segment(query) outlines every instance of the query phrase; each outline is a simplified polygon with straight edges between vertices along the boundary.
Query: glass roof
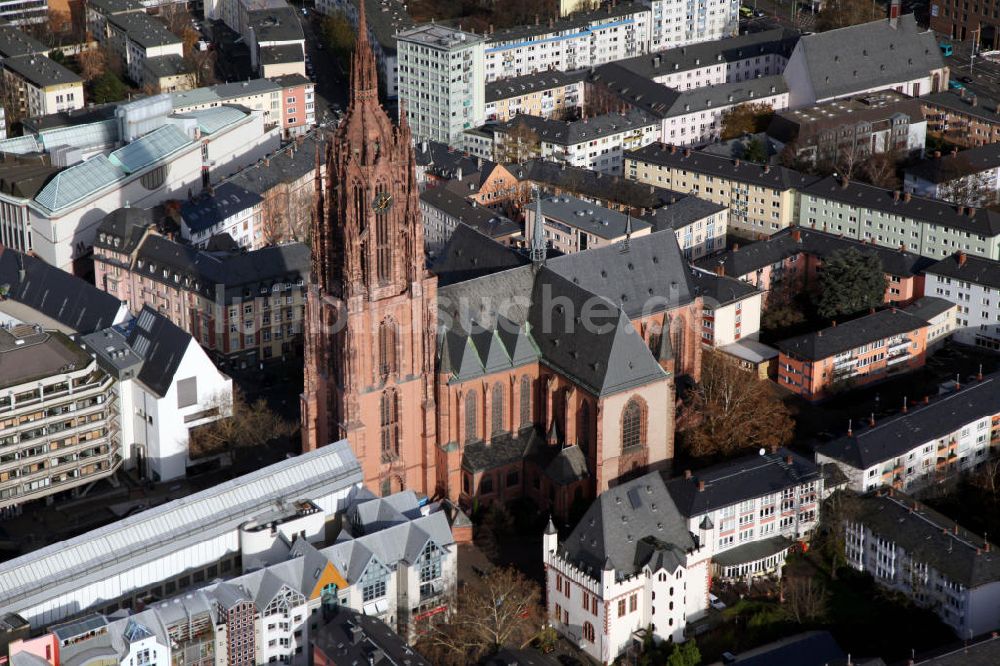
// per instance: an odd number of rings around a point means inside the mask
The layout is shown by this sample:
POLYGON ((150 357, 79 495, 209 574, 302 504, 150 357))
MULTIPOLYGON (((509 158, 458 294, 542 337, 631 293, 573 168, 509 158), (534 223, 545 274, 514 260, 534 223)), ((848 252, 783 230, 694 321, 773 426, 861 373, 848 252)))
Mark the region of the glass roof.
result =
POLYGON ((185 133, 174 125, 166 125, 139 138, 127 145, 111 153, 110 158, 112 163, 122 168, 126 173, 134 173, 192 143, 185 133))
POLYGON ((36 202, 52 211, 59 210, 78 202, 125 177, 126 173, 104 155, 98 155, 59 173, 43 188, 35 198, 36 202))

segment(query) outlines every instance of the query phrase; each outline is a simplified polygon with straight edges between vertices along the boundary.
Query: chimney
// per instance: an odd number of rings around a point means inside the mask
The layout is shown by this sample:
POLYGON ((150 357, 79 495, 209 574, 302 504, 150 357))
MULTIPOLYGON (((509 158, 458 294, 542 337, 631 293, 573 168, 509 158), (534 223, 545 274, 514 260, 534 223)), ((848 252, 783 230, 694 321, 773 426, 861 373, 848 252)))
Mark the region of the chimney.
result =
POLYGON ((960 204, 957 211, 960 216, 961 216, 965 214, 965 206, 960 204))
POLYGON ((765 164, 763 170, 765 174, 768 173, 769 173, 771 166, 770 168, 770 164, 765 164))
POLYGON ((967 260, 967 256, 964 251, 959 251, 957 258, 957 262, 959 267, 965 267, 967 260))
POLYGON ((688 480, 692 478, 692 473, 690 469, 686 469, 685 471, 684 469, 684 478, 688 480))
POLYGON ((793 228, 791 232, 791 237, 793 241, 797 243, 802 243, 801 232, 798 228, 793 228))
POLYGON ((705 483, 702 479, 697 482, 697 487, 699 492, 703 492, 705 489, 705 483))
POLYGON ((784 460, 787 465, 792 465, 793 463, 793 457, 790 455, 786 455, 784 460))
POLYGON ((725 274, 724 266, 722 264, 718 264, 715 268, 715 274, 719 276, 724 276, 725 274))
POLYGON ((893 192, 893 196, 894 202, 898 202, 900 199, 900 192, 897 190, 893 192))
POLYGON ((967 216, 971 218, 975 216, 977 210, 974 206, 970 206, 968 207, 967 208, 967 216))
POLYGON ((874 413, 870 413, 869 423, 869 427, 874 427, 876 423, 874 417, 874 413))
POLYGON ((670 153, 672 154, 676 154, 677 150, 677 146, 675 145, 671 145, 670 148, 670 153))
POLYGON ((837 322, 834 318, 831 323, 831 327, 835 327, 837 326, 837 322))
POLYGON ((891 0, 890 2, 888 19, 891 28, 896 29, 897 27, 899 17, 901 13, 901 0, 891 0))
POLYGON ((849 419, 849 423, 847 431, 847 436, 849 437, 853 437, 852 419, 849 419))
POLYGON ((953 525, 953 533, 956 535, 958 535, 959 531, 959 527, 957 523, 953 525))
POLYGON ((691 153, 691 149, 689 148, 685 148, 683 152, 683 155, 685 158, 690 157, 691 153))
POLYGON ((971 98, 970 102, 970 106, 973 107, 977 107, 978 101, 978 100, 977 96, 973 95, 971 98))
POLYGON ((903 195, 903 199, 904 203, 906 203, 910 202, 912 197, 912 193, 910 192, 905 192, 903 195))
POLYGON ((904 396, 903 401, 902 413, 906 414, 908 411, 907 402, 907 398, 908 397, 904 396))
POLYGON ((842 189, 846 189, 848 187, 849 183, 850 182, 848 177, 844 176, 841 180, 840 184, 842 189))
POLYGON ((930 400, 930 399, 929 395, 925 395, 924 399, 924 403, 925 405, 929 404, 930 400))
POLYGON ((935 152, 934 150, 933 157, 936 159, 940 159, 941 157, 941 151, 936 150, 935 152))
POLYGON ((734 166, 739 167, 741 162, 738 158, 734 160, 734 166))
POLYGON ((982 364, 980 364, 978 369, 977 376, 977 381, 982 382, 983 380, 982 364))
POLYGON ((734 253, 738 251, 740 247, 738 243, 734 243, 733 245, 733 249, 732 250, 734 253))

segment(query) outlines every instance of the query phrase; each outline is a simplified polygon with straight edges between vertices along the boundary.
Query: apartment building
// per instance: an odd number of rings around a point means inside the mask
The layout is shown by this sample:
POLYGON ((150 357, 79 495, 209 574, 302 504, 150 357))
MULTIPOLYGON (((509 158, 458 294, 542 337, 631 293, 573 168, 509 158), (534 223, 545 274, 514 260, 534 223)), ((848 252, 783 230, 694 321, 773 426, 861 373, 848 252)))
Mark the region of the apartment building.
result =
POLYGON ((342 607, 336 611, 325 625, 321 625, 312 637, 312 663, 316 666, 335 666, 345 660, 356 664, 373 663, 378 659, 387 658, 392 663, 414 666, 431 666, 429 662, 408 646, 404 639, 390 630, 386 624, 378 619, 342 607))
POLYGON ((447 186, 427 188, 420 196, 420 207, 425 233, 424 237, 425 249, 432 256, 440 254, 459 225, 468 226, 504 245, 515 245, 523 241, 522 227, 499 211, 479 204, 476 200, 467 198, 461 190, 447 186))
POLYGON ((262 204, 263 198, 255 193, 247 191, 235 183, 227 181, 196 198, 183 203, 180 208, 180 222, 181 236, 197 248, 205 249, 214 237, 225 234, 231 238, 242 248, 249 250, 259 249, 270 243, 264 232, 262 204))
POLYGON ((914 97, 947 90, 949 71, 945 65, 934 33, 920 28, 912 14, 899 16, 898 0, 894 0, 890 8, 890 17, 848 27, 805 35, 799 40, 783 73, 790 92, 789 107, 798 108, 841 98, 890 89, 914 97))
POLYGON ((293 241, 304 242, 308 237, 310 221, 314 205, 315 184, 316 178, 322 179, 326 166, 325 160, 320 160, 318 177, 316 173, 316 153, 324 154, 325 144, 322 134, 307 132, 281 148, 239 171, 224 182, 230 182, 249 192, 259 195, 262 201, 264 236, 274 243, 293 241))
POLYGON ((237 105, 263 113, 267 128, 279 126, 284 137, 302 135, 315 125, 315 107, 314 84, 299 73, 268 79, 257 79, 216 85, 171 94, 174 113, 186 113, 214 108, 225 105, 237 105))
POLYGON ((254 251, 225 253, 201 251, 160 236, 150 211, 128 208, 115 211, 101 222, 94 248, 95 280, 99 288, 126 302, 134 313, 149 306, 192 335, 217 361, 235 367, 301 354, 305 287, 309 272, 309 249, 297 243, 273 246, 254 251))
POLYGON ((322 15, 343 14, 357 31, 359 23, 359 10, 360 2, 365 2, 365 23, 369 35, 369 39, 379 72, 378 78, 380 86, 384 86, 386 97, 394 100, 398 95, 398 52, 397 35, 413 28, 415 24, 407 11, 405 3, 400 0, 317 0, 314 9, 322 15))
POLYGON ((704 346, 711 347, 723 347, 747 339, 756 340, 759 334, 763 297, 762 291, 740 280, 700 269, 694 269, 691 275, 693 288, 702 298, 703 303, 701 339, 704 346))
POLYGON ((90 0, 86 3, 85 10, 86 27, 92 38, 102 46, 111 48, 110 40, 112 28, 109 23, 112 16, 129 13, 145 13, 145 9, 139 0, 90 0))
POLYGON ((146 58, 143 62, 142 81, 148 88, 156 93, 167 93, 190 90, 196 87, 196 77, 182 56, 174 54, 146 58))
POLYGON ((32 501, 68 491, 73 494, 83 486, 112 476, 121 465, 120 416, 114 379, 100 368, 94 359, 63 333, 24 324, 0 328, 0 356, 3 360, 0 387, 4 394, 0 399, 0 511, 32 501))
POLYGON ((47 57, 40 55, 26 55, 4 58, 2 62, 4 85, 13 90, 20 116, 40 116, 84 107, 83 81, 78 75, 47 57))
POLYGON ((791 227, 776 233, 769 238, 745 246, 737 245, 725 252, 698 262, 699 267, 741 280, 757 287, 765 293, 765 302, 783 301, 818 288, 819 273, 825 260, 831 255, 852 250, 877 257, 885 272, 887 285, 884 300, 885 305, 906 305, 925 294, 924 270, 935 261, 903 248, 891 249, 820 231, 798 227, 791 227))
POLYGON ((618 65, 638 75, 670 88, 680 91, 743 81, 782 74, 793 49, 799 38, 797 30, 778 28, 715 40, 706 41, 662 50, 654 45, 650 53, 618 61, 618 65))
POLYGON ((939 258, 963 251, 970 255, 993 259, 1000 259, 1000 213, 987 208, 981 209, 915 196, 907 192, 894 191, 847 180, 829 177, 802 187, 799 192, 800 199, 798 224, 805 228, 817 229, 889 248, 905 248, 926 257, 939 258))
POLYGON ((569 72, 647 53, 650 47, 651 12, 648 5, 630 1, 608 5, 572 16, 493 32, 488 35, 485 50, 485 69, 487 82, 550 70, 569 72))
POLYGON ((650 51, 657 51, 687 44, 694 44, 719 40, 735 35, 739 32, 739 3, 732 0, 709 0, 703 3, 690 0, 651 0, 650 5, 650 51))
POLYGON ((855 387, 885 379, 891 375, 913 370, 923 366, 926 360, 928 322, 903 310, 891 308, 815 332, 780 341, 775 345, 780 352, 779 359, 778 384, 810 401, 820 400, 845 387, 855 387))
POLYGON ((729 208, 692 195, 679 197, 658 208, 639 208, 642 219, 652 225, 655 231, 665 231, 670 230, 674 232, 684 258, 688 261, 694 261, 718 252, 724 249, 729 228, 729 208))
POLYGON ((860 571, 870 573, 878 586, 904 595, 917 605, 931 610, 960 637, 988 634, 1000 625, 1000 562, 993 544, 900 492, 876 493, 856 499, 857 513, 844 523, 847 564, 860 571))
POLYGON ((122 608, 137 608, 137 603, 162 599, 203 585, 221 576, 232 577, 242 568, 244 543, 251 555, 259 550, 255 536, 267 537, 268 543, 289 542, 306 530, 305 540, 318 541, 325 538, 324 520, 344 511, 361 488, 360 467, 345 440, 279 462, 199 492, 152 507, 108 525, 0 564, 0 577, 17 583, 0 588, 0 604, 39 628, 88 612, 112 613, 122 608), (241 530, 240 526, 254 519, 263 519, 267 527, 262 530, 241 530))
POLYGON ((278 6, 251 10, 247 14, 247 26, 245 32, 241 33, 250 49, 251 65, 260 76, 283 74, 295 74, 305 76, 304 54, 305 50, 305 36, 299 19, 298 10, 285 2, 278 6))
POLYGON ((129 468, 135 468, 140 478, 162 481, 182 478, 193 463, 189 450, 192 429, 230 415, 228 406, 232 401, 232 380, 217 369, 205 352, 189 334, 174 324, 162 313, 147 305, 137 309, 136 317, 122 325, 101 330, 79 337, 80 345, 98 360, 100 367, 117 382, 117 409, 126 416, 120 428, 122 452, 129 468))
POLYGON ((751 239, 770 235, 795 223, 798 218, 799 190, 815 179, 781 166, 760 165, 708 154, 658 143, 625 155, 625 177, 639 182, 689 193, 717 204, 729 207, 729 228, 731 233, 751 239))
POLYGON ((953 336, 956 342, 992 350, 1000 350, 1000 266, 998 262, 968 255, 960 252, 925 268, 925 292, 929 295, 945 299, 957 305, 957 325, 953 336))
POLYGON ((748 455, 722 464, 694 472, 687 470, 683 475, 668 482, 667 488, 685 522, 685 528, 696 537, 703 550, 712 559, 712 576, 726 580, 745 580, 753 577, 779 575, 789 550, 793 545, 807 540, 819 521, 820 504, 824 496, 823 477, 819 467, 811 461, 783 447, 770 453, 748 455))
POLYGON ((144 76, 145 64, 148 59, 174 55, 183 58, 183 44, 181 38, 171 33, 160 19, 144 12, 131 11, 113 14, 107 17, 107 38, 111 51, 116 54, 123 65, 126 75, 137 85, 152 84, 144 76))
POLYGON ((995 14, 991 12, 989 6, 972 5, 972 7, 960 5, 952 0, 936 0, 929 5, 929 28, 944 37, 962 42, 975 39, 983 51, 997 49, 1000 45, 1000 22, 995 14))
POLYGON ((778 75, 679 91, 664 86, 624 68, 615 62, 599 67, 588 79, 589 83, 620 99, 628 106, 643 110, 660 121, 660 137, 663 142, 680 145, 698 145, 718 142, 721 137, 723 115, 736 107, 747 104, 759 104, 775 110, 785 109, 788 105, 788 90, 782 77, 778 75))
POLYGON ((987 144, 982 146, 960 151, 955 150, 943 156, 938 152, 904 170, 904 190, 920 196, 948 201, 955 204, 979 207, 995 204, 1000 194, 1000 144, 987 144))
POLYGON ((506 122, 520 114, 537 116, 545 118, 561 119, 584 106, 586 88, 583 74, 566 74, 557 70, 550 70, 492 82, 485 85, 485 119, 501 123, 506 122))
POLYGON ((820 445, 816 451, 816 462, 836 464, 846 476, 849 488, 857 492, 868 492, 884 486, 912 492, 976 468, 993 455, 1000 440, 1000 377, 994 374, 973 380, 966 384, 953 384, 950 389, 933 397, 914 395, 900 405, 901 411, 893 417, 877 422, 841 424, 848 429, 846 435, 820 445))
POLYGON ((434 23, 413 28, 397 35, 398 80, 396 89, 402 107, 405 111, 415 141, 430 140, 461 148, 464 142, 464 131, 481 125, 485 119, 484 88, 485 84, 484 55, 485 41, 482 36, 434 23))
POLYGON ((959 93, 948 91, 937 92, 922 97, 920 101, 928 126, 928 131, 941 136, 951 143, 965 147, 980 146, 1000 141, 1000 115, 995 102, 989 103, 964 90, 959 93))
MULTIPOLYGON (((51 49, 46 45, 26 34, 18 28, 10 24, 1 24, 0 29, 0 61, 4 58, 29 55, 47 56, 51 49)), ((0 9, 0 17, 2 17, 2 9, 0 9)))
POLYGON ((543 537, 546 613, 553 628, 600 663, 610 663, 632 645, 635 632, 648 628, 656 639, 682 641, 686 625, 707 612, 710 571, 710 545, 698 542, 659 473, 654 472, 614 486, 600 494, 565 541, 561 542, 551 521, 543 537))
POLYGON ((543 244, 565 255, 593 248, 622 244, 636 237, 647 235, 652 231, 652 225, 640 219, 633 219, 629 214, 601 207, 574 197, 564 195, 551 197, 541 197, 525 206, 525 245, 531 247, 536 231, 544 233, 543 244))
POLYGON ((0 4, 0 18, 14 25, 39 24, 47 21, 49 6, 47 0, 27 0, 25 1, 8 1, 0 4))
POLYGON ((610 174, 622 175, 625 152, 643 147, 659 140, 659 120, 638 108, 619 113, 611 113, 574 121, 553 120, 529 115, 519 115, 494 129, 494 154, 498 162, 519 161, 534 157, 610 174), (519 159, 511 159, 520 155, 519 159))
POLYGON ((774 141, 779 150, 786 149, 797 162, 814 166, 827 164, 832 165, 848 158, 857 163, 875 154, 889 154, 895 156, 922 156, 925 144, 927 124, 919 101, 892 90, 883 90, 858 97, 846 98, 776 113, 767 128, 767 136, 774 141))

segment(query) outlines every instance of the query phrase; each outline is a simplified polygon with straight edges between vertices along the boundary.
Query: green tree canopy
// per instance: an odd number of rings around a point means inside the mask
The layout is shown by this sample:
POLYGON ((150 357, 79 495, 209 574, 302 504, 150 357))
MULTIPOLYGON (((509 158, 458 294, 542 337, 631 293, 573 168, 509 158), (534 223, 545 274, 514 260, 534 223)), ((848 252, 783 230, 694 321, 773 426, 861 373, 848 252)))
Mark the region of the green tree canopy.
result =
POLYGON ((128 92, 128 88, 121 79, 108 69, 95 80, 92 87, 91 100, 95 103, 99 104, 121 100, 125 98, 128 92))
POLYGON ((857 313, 867 309, 881 305, 884 301, 886 282, 885 272, 880 259, 875 253, 863 253, 853 248, 834 252, 824 261, 819 273, 819 283, 820 289, 817 302, 817 310, 820 317, 828 318, 857 313))
POLYGON ((701 654, 694 640, 692 639, 680 644, 674 644, 673 648, 666 661, 667 666, 696 666, 701 663, 701 654))
POLYGON ((322 24, 322 34, 327 47, 345 63, 354 49, 356 32, 342 12, 337 12, 326 17, 322 24))
POLYGON ((743 156, 746 161, 761 164, 768 162, 768 152, 767 147, 761 139, 754 137, 748 141, 745 147, 743 156))

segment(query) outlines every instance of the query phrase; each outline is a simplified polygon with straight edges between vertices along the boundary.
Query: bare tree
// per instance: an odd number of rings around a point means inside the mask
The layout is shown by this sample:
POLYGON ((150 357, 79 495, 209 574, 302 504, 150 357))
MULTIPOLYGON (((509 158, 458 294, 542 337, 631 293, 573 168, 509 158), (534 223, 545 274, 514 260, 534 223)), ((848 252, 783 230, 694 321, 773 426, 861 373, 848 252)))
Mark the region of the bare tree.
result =
POLYGON ((982 463, 978 469, 969 475, 968 482, 974 487, 986 492, 991 499, 995 502, 1000 498, 1000 456, 995 456, 982 463))
POLYGON ((722 113, 720 137, 724 140, 735 138, 748 134, 753 134, 764 131, 767 127, 774 115, 774 109, 770 104, 762 103, 743 103, 735 106, 722 113))
POLYGON ((295 425, 287 421, 272 411, 264 399, 259 399, 250 404, 240 390, 234 387, 232 394, 217 394, 209 403, 208 409, 216 410, 220 416, 217 420, 193 430, 190 443, 191 457, 193 458, 225 452, 229 453, 234 462, 239 450, 264 446, 274 440, 291 435, 295 429, 295 425))
POLYGON ((442 660, 434 659, 435 663, 474 663, 504 647, 522 648, 537 634, 541 618, 539 603, 540 597, 539 587, 514 568, 497 568, 478 581, 467 583, 459 595, 457 605, 448 622, 434 627, 417 648, 426 654, 432 652, 445 656, 442 660))
POLYGON ((541 140, 537 133, 525 122, 521 120, 510 127, 501 139, 498 153, 498 160, 502 163, 520 163, 532 159, 540 157, 541 140))
POLYGON ((870 3, 866 0, 826 0, 816 19, 816 29, 821 32, 829 30, 841 28, 873 21, 880 17, 876 15, 876 3, 870 3))
POLYGON ((772 449, 787 443, 792 437, 794 423, 786 407, 771 391, 768 381, 755 378, 717 351, 707 350, 703 353, 701 381, 687 394, 682 413, 691 412, 683 420, 687 425, 680 433, 682 442, 689 454, 697 457, 733 454, 745 449, 763 447, 772 449))
POLYGON ((897 173, 898 160, 894 153, 875 153, 866 159, 861 166, 861 171, 866 181, 876 186, 891 189, 899 188, 900 182, 897 173))
POLYGON ((592 117, 610 113, 623 111, 629 106, 607 86, 601 83, 587 83, 584 97, 585 101, 583 113, 585 117, 592 117))
POLYGON ((828 594, 824 585, 812 577, 804 575, 789 575, 782 580, 782 592, 788 614, 796 622, 800 624, 820 619, 826 613, 827 598, 828 594))
POLYGON ((24 113, 21 98, 21 90, 15 78, 0 70, 0 104, 4 111, 7 135, 11 137, 13 128, 23 119, 24 113))

